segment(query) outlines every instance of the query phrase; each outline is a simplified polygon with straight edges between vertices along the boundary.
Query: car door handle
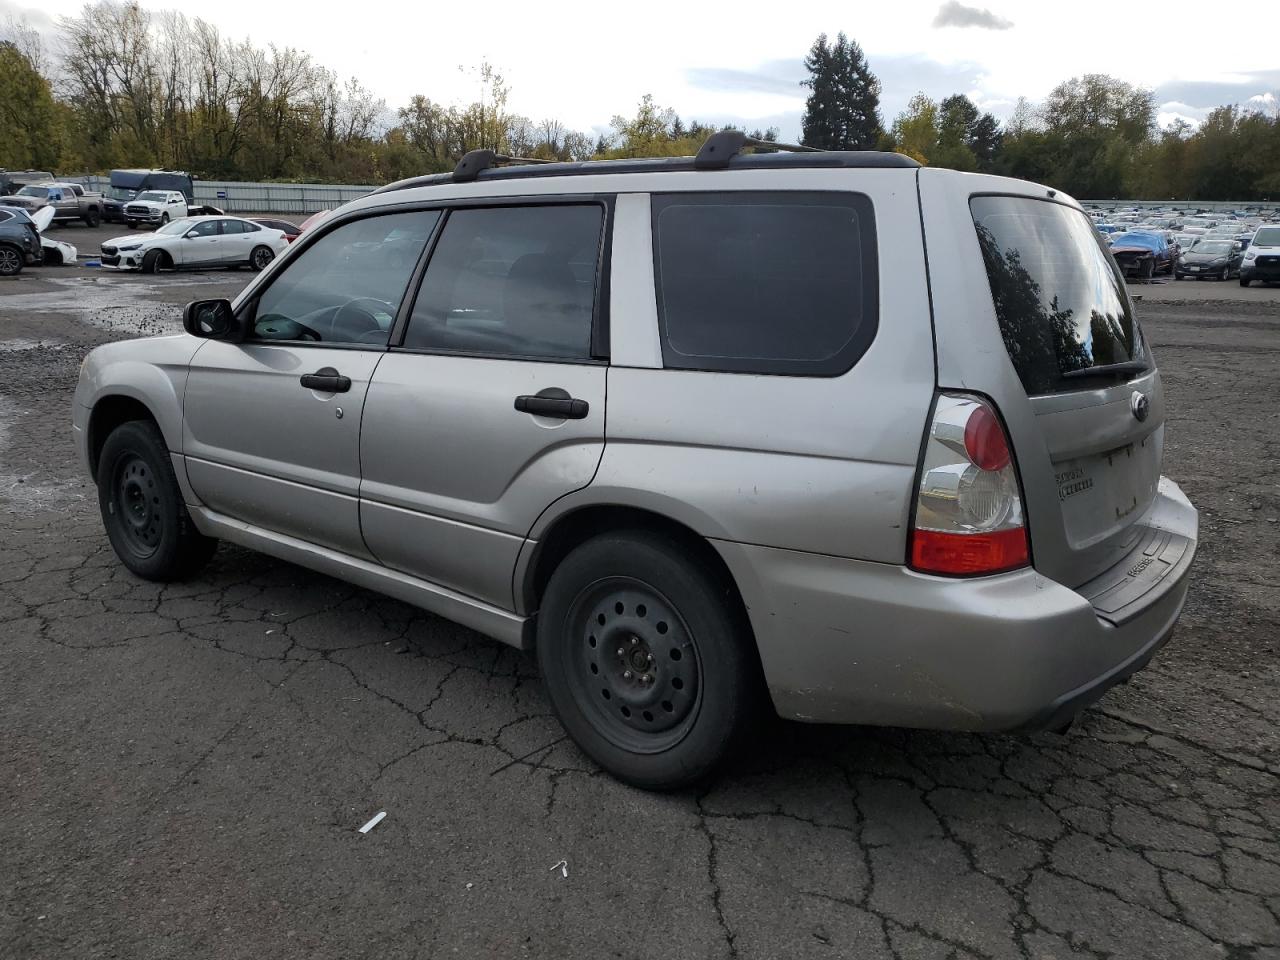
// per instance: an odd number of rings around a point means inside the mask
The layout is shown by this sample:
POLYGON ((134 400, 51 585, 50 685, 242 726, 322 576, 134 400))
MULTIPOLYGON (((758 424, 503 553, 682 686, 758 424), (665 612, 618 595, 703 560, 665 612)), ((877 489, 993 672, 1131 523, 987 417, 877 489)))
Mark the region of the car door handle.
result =
POLYGON ((539 391, 537 395, 523 395, 515 398, 514 407, 517 411, 557 419, 585 419, 590 411, 588 401, 571 397, 569 393, 561 388, 553 387, 539 391))
POLYGON ((349 377, 340 375, 337 370, 331 367, 324 367, 314 373, 300 376, 300 382, 303 387, 319 391, 336 393, 349 391, 352 383, 349 377))

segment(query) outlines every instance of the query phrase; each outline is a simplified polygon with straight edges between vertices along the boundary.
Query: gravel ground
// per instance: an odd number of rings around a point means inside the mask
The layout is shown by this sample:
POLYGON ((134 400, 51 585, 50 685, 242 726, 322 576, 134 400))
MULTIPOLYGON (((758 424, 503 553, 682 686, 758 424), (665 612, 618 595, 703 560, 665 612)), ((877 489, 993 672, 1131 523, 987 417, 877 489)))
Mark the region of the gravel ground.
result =
POLYGON ((1217 302, 1163 303, 1145 287, 1139 310, 1164 372, 1170 413, 1166 468, 1202 510, 1202 549, 1180 631, 1149 669, 1093 707, 1067 735, 984 736, 771 724, 752 751, 707 790, 662 796, 636 792, 602 775, 565 740, 548 711, 533 660, 410 607, 261 556, 225 546, 199 580, 165 588, 126 575, 103 538, 92 485, 75 469, 68 412, 79 360, 90 346, 113 338, 173 329, 183 300, 234 292, 248 274, 124 277, 81 268, 31 271, 0 285, 0 812, 0 956, 19 958, 338 958, 461 957, 1000 958, 1280 959, 1280 666, 1280 289, 1244 292, 1235 284, 1182 283, 1176 290, 1220 291, 1217 302), (365 836, 357 828, 383 809, 388 817, 365 836))

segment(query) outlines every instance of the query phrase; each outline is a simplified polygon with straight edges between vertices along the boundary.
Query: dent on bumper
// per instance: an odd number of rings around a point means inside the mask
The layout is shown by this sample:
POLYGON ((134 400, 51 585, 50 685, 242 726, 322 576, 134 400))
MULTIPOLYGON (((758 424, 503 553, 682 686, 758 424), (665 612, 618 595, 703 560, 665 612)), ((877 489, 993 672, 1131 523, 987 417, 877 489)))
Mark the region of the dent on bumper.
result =
POLYGON ((1004 730, 1056 724, 1144 665, 1169 635, 1185 601, 1195 538, 1195 511, 1173 484, 1164 482, 1161 489, 1184 528, 1189 521, 1193 547, 1140 612, 1117 627, 1101 619, 1082 595, 1029 569, 970 581, 921 575, 904 567, 715 541, 736 579, 746 602, 775 709, 784 717, 808 721, 969 730, 1004 730))

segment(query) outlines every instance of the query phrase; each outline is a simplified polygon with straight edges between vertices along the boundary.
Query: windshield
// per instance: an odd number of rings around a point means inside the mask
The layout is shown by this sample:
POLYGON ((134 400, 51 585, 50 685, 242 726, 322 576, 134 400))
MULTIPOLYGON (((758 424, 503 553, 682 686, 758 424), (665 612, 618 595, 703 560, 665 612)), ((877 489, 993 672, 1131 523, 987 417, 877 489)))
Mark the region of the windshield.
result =
POLYGON ((172 221, 158 228, 154 233, 167 235, 174 234, 181 234, 191 227, 193 221, 189 218, 181 218, 172 221))
POLYGON ((1194 249, 1195 253, 1216 256, 1225 256, 1231 252, 1232 246, 1231 242, 1214 242, 1202 241, 1195 245, 1194 249))
POLYGON ((974 197, 970 204, 990 284, 996 316, 1008 354, 1029 396, 1080 388, 1081 380, 1064 379, 1063 373, 1145 359, 1141 337, 1119 269, 1083 213, 1062 204, 1030 198, 1000 197, 974 197))
POLYGON ((1253 240, 1253 245, 1270 246, 1275 246, 1280 245, 1280 227, 1267 227, 1258 230, 1253 240))
POLYGON ((32 186, 24 186, 16 195, 36 198, 47 199, 49 195, 49 188, 32 186))
POLYGON ((1141 247, 1153 250, 1158 250, 1162 247, 1160 238, 1153 234, 1132 232, 1119 235, 1112 237, 1115 246, 1141 247))
POLYGON ((108 196, 113 199, 125 201, 133 199, 135 192, 128 188, 116 186, 111 186, 108 190, 108 196))
POLYGON ((156 191, 146 191, 138 195, 137 199, 145 201, 156 201, 163 202, 167 200, 167 193, 156 191))

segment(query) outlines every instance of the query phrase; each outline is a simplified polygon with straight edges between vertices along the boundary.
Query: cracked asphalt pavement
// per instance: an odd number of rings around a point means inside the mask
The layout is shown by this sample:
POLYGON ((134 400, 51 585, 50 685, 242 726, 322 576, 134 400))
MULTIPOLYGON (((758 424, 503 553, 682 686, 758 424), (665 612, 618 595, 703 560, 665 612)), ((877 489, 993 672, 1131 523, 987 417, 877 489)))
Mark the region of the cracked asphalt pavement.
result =
POLYGON ((647 795, 602 776, 566 739, 549 712, 534 660, 404 604, 226 545, 199 579, 166 587, 134 579, 114 558, 101 529, 93 486, 75 466, 68 411, 80 357, 96 342, 175 327, 180 302, 235 291, 246 276, 131 278, 34 269, 0 287, 0 956, 7 958, 214 958, 585 957, 812 958, 1119 958, 1280 960, 1280 667, 1280 299, 1140 303, 1140 315, 1164 371, 1170 414, 1166 468, 1202 510, 1202 550, 1180 630, 1150 668, 1086 712, 1067 735, 997 736, 768 724, 751 750, 711 785, 696 792, 647 795), (380 810, 388 816, 366 835, 357 830, 380 810))

